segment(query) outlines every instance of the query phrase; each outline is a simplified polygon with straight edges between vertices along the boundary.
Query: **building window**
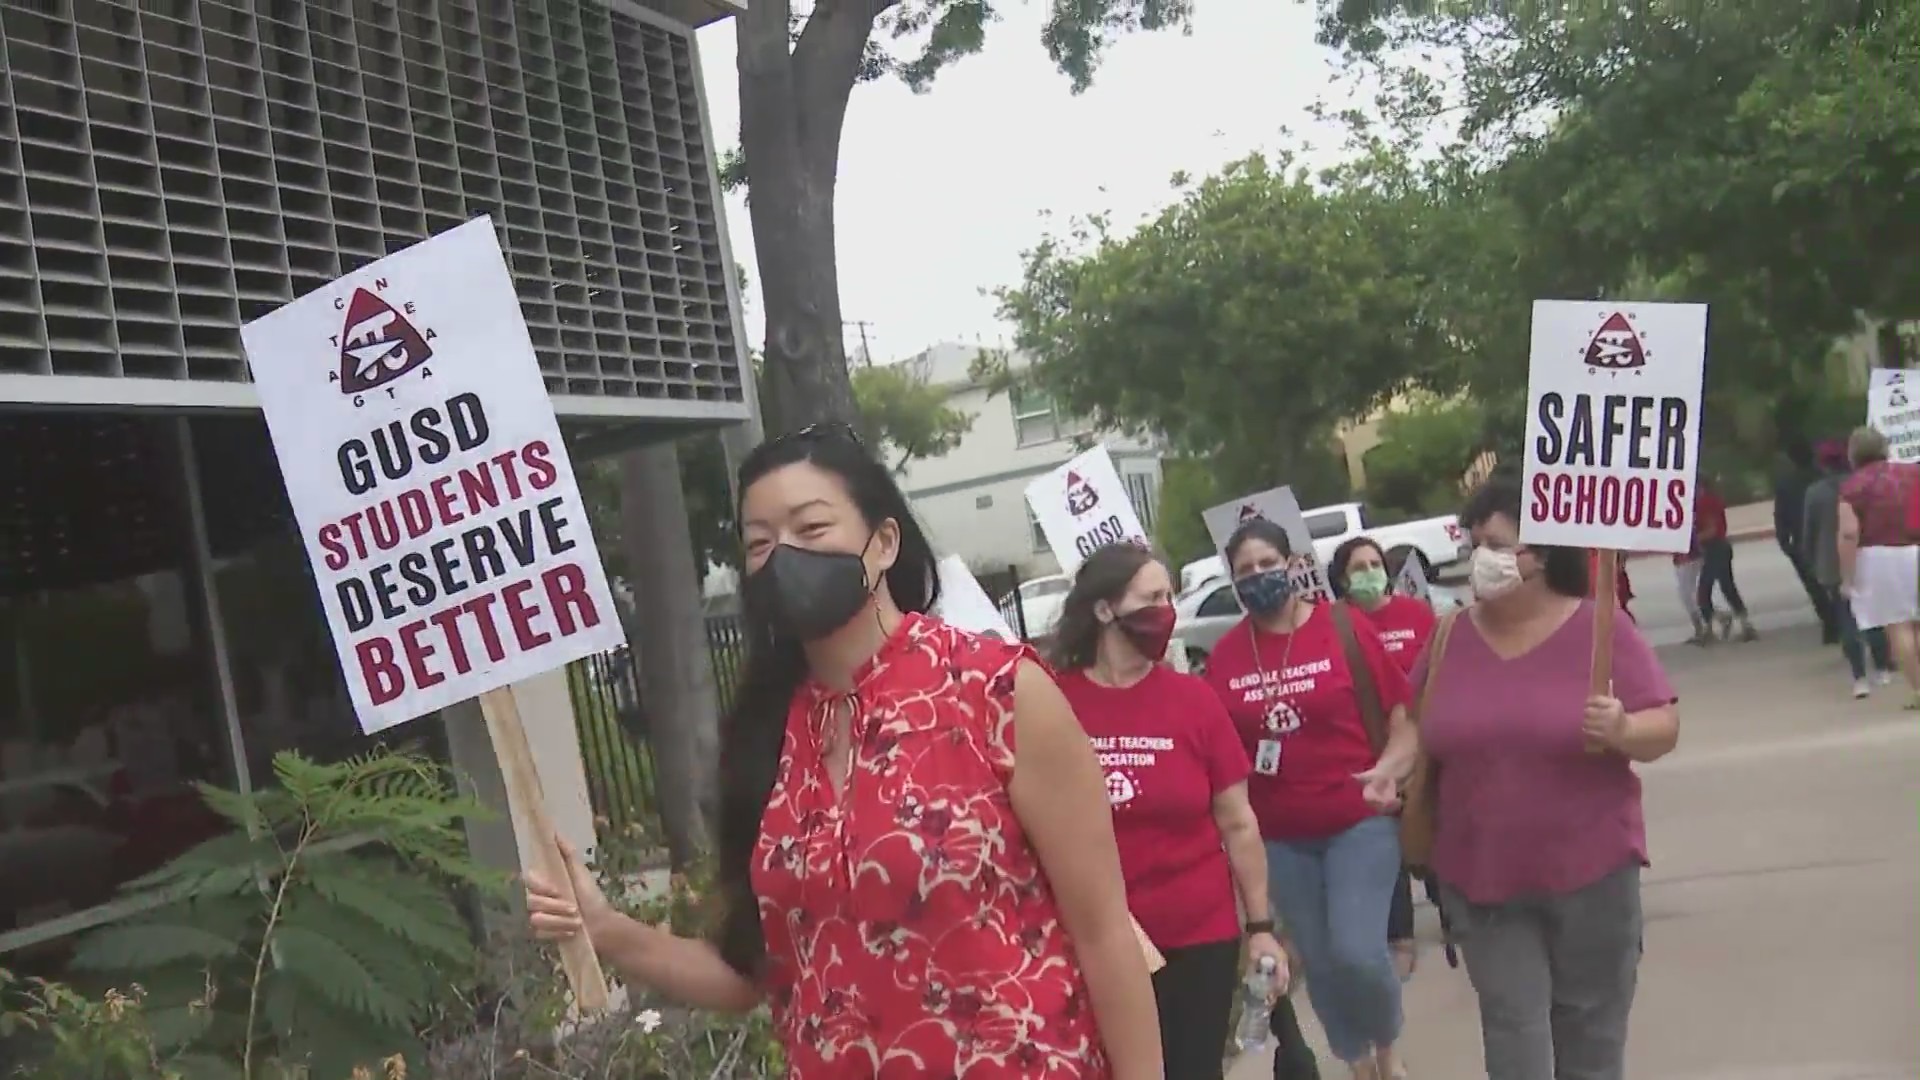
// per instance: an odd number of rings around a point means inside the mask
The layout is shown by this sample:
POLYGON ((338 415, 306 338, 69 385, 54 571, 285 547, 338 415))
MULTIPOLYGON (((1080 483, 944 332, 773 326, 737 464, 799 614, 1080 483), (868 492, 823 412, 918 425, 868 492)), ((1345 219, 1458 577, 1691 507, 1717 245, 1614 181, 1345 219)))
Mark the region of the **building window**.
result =
POLYGON ((1038 518, 1034 513, 1030 504, 1026 507, 1032 550, 1037 553, 1044 553, 1052 550, 1038 518))
POLYGON ((1017 447, 1037 445, 1087 433, 1093 426, 1084 418, 1062 417, 1051 396, 1033 388, 1016 383, 1009 391, 1009 399, 1014 421, 1017 447))
POLYGON ((1122 473, 1123 483, 1142 526, 1150 534, 1154 531, 1157 506, 1157 479, 1152 473, 1122 473))
POLYGON ((976 496, 976 509, 984 510, 993 507, 993 496, 989 494, 976 496))

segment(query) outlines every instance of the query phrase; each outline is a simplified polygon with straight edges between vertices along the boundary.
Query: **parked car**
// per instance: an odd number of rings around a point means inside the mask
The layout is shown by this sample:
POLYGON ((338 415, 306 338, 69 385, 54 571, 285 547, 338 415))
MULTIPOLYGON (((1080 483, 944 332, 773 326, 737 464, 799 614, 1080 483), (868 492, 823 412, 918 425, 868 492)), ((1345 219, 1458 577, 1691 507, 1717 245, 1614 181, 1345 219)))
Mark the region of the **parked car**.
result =
POLYGON ((1017 631, 1024 627, 1028 640, 1040 639, 1051 632, 1057 622, 1063 605, 1072 583, 1068 576, 1056 574, 1037 577, 1021 583, 1017 588, 999 599, 998 606, 1009 624, 1017 631))
MULTIPOLYGON (((1182 593, 1176 600, 1175 642, 1184 652, 1189 669, 1194 674, 1203 673, 1209 656, 1222 636, 1241 619, 1243 612, 1234 593, 1230 579, 1222 575, 1201 581, 1195 588, 1182 593)), ((1430 587, 1431 605, 1439 616, 1466 605, 1466 594, 1460 587, 1435 584, 1430 587)))
POLYGON ((1244 615, 1229 579, 1222 574, 1201 581, 1175 599, 1175 641, 1184 651, 1190 671, 1195 674, 1203 673, 1209 656, 1220 638, 1244 615))
MULTIPOLYGON (((1387 554, 1403 549, 1421 559, 1430 580, 1435 580, 1438 572, 1462 565, 1470 557, 1471 541, 1453 514, 1393 525, 1376 525, 1364 503, 1350 502, 1305 511, 1303 515, 1317 557, 1324 565, 1342 542, 1361 533, 1372 537, 1387 554)), ((1218 554, 1189 563, 1181 569, 1181 589, 1189 591, 1210 578, 1227 576, 1227 568, 1218 554)))

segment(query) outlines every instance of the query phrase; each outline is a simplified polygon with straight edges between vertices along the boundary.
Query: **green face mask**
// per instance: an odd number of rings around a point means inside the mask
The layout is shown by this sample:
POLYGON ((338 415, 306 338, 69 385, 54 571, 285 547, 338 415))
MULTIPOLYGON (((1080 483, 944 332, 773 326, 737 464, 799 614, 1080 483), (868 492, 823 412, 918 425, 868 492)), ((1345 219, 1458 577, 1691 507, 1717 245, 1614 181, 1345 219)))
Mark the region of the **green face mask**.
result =
POLYGON ((1350 573, 1347 582, 1347 592, 1355 599, 1363 603, 1371 603, 1378 600, 1387 593, 1389 580, 1385 570, 1379 567, 1350 573))

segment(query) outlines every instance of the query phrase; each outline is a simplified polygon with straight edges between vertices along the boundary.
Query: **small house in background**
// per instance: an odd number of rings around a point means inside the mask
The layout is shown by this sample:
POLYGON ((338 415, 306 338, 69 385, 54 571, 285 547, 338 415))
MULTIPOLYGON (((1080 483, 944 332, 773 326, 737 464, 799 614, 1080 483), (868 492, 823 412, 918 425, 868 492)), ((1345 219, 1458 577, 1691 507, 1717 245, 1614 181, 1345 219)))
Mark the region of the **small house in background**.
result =
POLYGON ((1152 531, 1158 506, 1164 448, 1158 441, 1096 430, 1087 420, 1063 413, 1049 397, 1019 379, 1031 360, 1016 350, 1001 350, 1015 379, 1011 389, 1002 393, 974 378, 971 372, 985 345, 942 342, 897 363, 912 365, 918 377, 948 392, 949 407, 973 417, 973 426, 956 447, 941 456, 908 460, 902 471, 901 484, 941 553, 959 555, 985 583, 1011 569, 1021 579, 1056 573, 1060 569, 1024 497, 1030 482, 1068 461, 1094 441, 1106 444, 1144 527, 1152 531))

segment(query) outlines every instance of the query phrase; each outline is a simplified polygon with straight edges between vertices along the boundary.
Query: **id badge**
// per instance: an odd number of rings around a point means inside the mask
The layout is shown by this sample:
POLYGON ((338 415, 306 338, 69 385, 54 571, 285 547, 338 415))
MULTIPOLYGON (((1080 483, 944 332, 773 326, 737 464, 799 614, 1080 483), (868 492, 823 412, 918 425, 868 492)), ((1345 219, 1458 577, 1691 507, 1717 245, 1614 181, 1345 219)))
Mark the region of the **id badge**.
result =
POLYGON ((1276 776, 1280 770, 1281 756, 1281 744, 1279 740, 1268 739, 1258 742, 1254 763, 1255 772, 1268 776, 1276 776))

